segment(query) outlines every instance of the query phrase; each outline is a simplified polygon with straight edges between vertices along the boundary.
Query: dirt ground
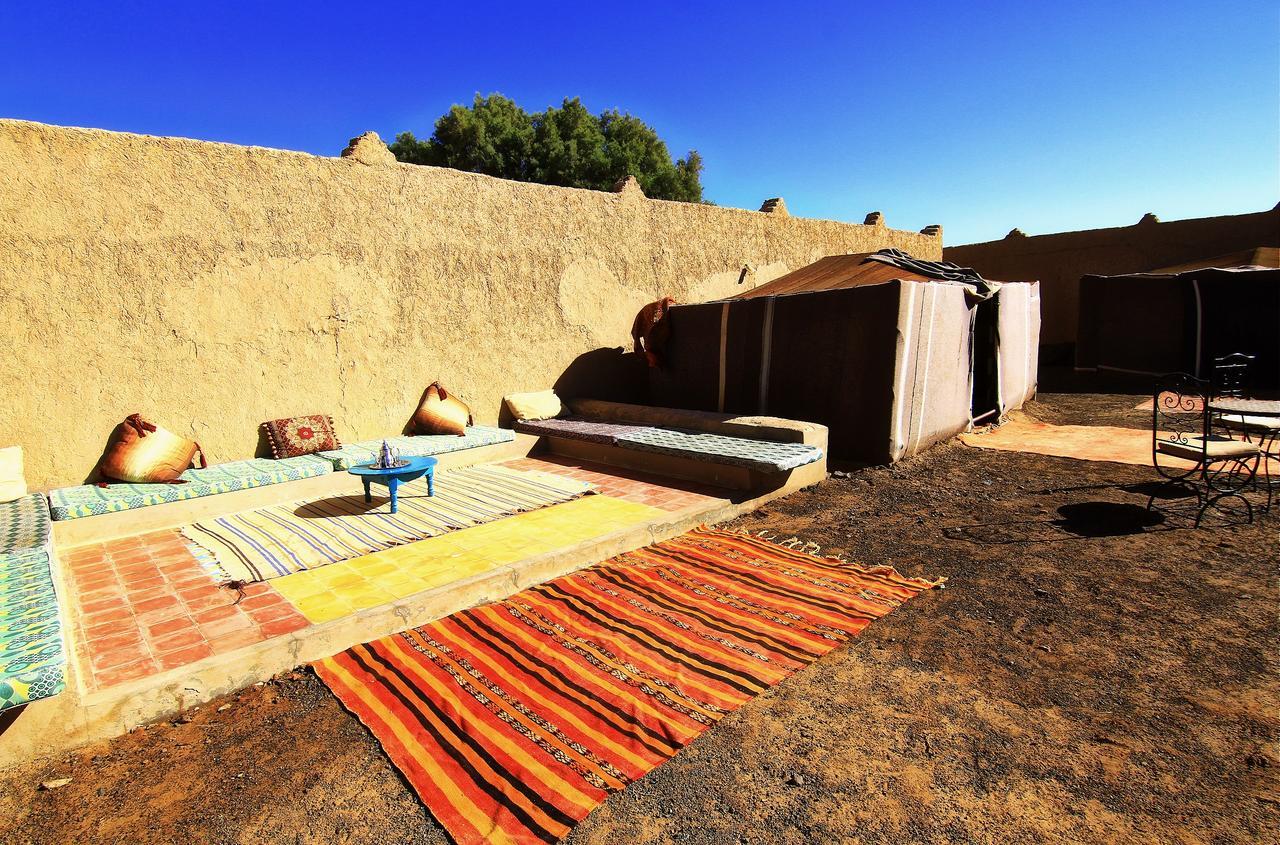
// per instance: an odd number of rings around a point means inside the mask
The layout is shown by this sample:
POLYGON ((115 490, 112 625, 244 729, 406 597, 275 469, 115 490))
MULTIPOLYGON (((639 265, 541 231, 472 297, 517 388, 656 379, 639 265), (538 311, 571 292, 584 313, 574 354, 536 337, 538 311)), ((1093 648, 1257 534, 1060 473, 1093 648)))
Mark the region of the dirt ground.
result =
MULTIPOLYGON (((911 575, 946 575, 947 588, 922 595, 811 667, 733 713, 669 762, 605 803, 568 837, 570 843, 1060 842, 1280 842, 1279 519, 1233 527, 1215 518, 1197 532, 1183 515, 1146 519, 1148 469, 946 445, 899 466, 853 472, 769 505, 736 524, 804 538, 856 561, 893 564, 911 575)), ((309 671, 301 670, 72 756, 0 774, 0 840, 5 842, 256 843, 442 843, 448 841, 366 732, 309 671), (71 777, 67 786, 41 791, 41 780, 71 777)), ((1135 397, 1046 396, 1029 410, 1036 418, 1056 422, 1146 426, 1135 397)))

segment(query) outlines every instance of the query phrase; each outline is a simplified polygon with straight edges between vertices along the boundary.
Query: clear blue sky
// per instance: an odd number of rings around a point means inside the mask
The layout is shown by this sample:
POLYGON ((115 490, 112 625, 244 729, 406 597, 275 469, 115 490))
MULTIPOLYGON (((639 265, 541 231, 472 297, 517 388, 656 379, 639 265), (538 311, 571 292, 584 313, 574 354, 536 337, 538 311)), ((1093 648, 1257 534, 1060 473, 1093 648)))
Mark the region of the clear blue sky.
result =
POLYGON ((372 128, 388 139, 402 129, 429 136, 434 117, 477 92, 502 92, 532 111, 577 95, 592 109, 627 109, 654 125, 678 155, 693 147, 704 155, 706 197, 720 204, 754 209, 768 196, 783 195, 793 214, 861 222, 866 211, 881 210, 891 226, 912 229, 942 222, 948 244, 1002 237, 1014 225, 1033 233, 1134 223, 1147 210, 1167 219, 1263 210, 1280 201, 1280 3, 1268 2, 887 3, 699 2, 594 3, 263 3, 14 2, 0 5, 0 116, 336 154, 351 136, 372 128))

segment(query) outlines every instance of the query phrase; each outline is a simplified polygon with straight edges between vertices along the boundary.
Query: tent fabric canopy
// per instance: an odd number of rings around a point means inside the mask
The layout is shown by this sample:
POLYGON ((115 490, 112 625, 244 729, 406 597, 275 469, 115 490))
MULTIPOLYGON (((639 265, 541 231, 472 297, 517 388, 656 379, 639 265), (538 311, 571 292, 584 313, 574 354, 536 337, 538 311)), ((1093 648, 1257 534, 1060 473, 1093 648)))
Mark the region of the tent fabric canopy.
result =
POLYGON ((961 284, 973 289, 983 300, 1003 282, 985 279, 975 271, 949 262, 934 262, 917 259, 900 250, 885 249, 878 252, 828 256, 734 297, 744 299, 795 293, 844 289, 885 283, 893 281, 946 282, 961 284))

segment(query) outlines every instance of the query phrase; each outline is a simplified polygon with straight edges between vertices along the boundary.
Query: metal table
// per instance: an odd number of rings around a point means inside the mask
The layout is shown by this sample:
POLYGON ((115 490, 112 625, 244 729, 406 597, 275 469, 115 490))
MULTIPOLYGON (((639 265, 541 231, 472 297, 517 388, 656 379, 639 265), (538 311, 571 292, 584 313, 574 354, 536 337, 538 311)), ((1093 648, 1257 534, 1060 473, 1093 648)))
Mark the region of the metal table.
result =
MULTIPOLYGON (((1252 399, 1233 397, 1222 397, 1209 401, 1209 409, 1220 416, 1227 415, 1234 417, 1256 417, 1280 420, 1280 399, 1252 399)), ((1257 434, 1267 492, 1267 501, 1266 510, 1270 510, 1272 499, 1272 491, 1278 480, 1272 478, 1271 467, 1274 452, 1280 433, 1280 427, 1268 429, 1253 429, 1252 433, 1257 434)), ((1252 431, 1243 427, 1247 436, 1252 431)))

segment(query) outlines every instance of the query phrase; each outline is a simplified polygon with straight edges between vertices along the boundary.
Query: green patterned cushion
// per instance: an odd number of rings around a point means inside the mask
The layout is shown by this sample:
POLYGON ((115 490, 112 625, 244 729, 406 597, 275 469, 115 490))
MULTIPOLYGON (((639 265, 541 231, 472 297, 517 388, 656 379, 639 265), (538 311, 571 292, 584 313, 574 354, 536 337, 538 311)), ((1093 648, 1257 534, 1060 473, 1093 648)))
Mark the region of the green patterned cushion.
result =
POLYGON ((189 469, 180 476, 188 482, 181 484, 150 484, 114 483, 105 488, 92 485, 84 485, 52 491, 48 496, 53 520, 66 520, 121 511, 307 478, 332 472, 332 463, 312 454, 284 459, 257 458, 215 465, 202 469, 189 469))
MULTIPOLYGON (((515 437, 513 431, 489 426, 467 426, 465 435, 434 435, 398 436, 385 438, 391 447, 398 450, 402 457, 425 457, 484 446, 513 441, 515 437)), ((337 471, 346 470, 353 466, 373 461, 381 447, 382 439, 345 445, 341 449, 315 453, 319 456, 330 460, 337 471)))
POLYGON ((623 448, 682 457, 690 459, 745 467, 765 472, 778 472, 790 470, 819 460, 823 454, 820 448, 807 444, 757 440, 706 433, 654 428, 643 428, 617 437, 617 444, 623 448))
POLYGON ((57 601, 50 569, 50 557, 45 549, 35 549, 0 555, 0 710, 57 694, 65 687, 64 670, 66 660, 62 641, 57 601))
POLYGON ((3 554, 44 547, 49 540, 50 528, 50 516, 47 502, 42 494, 34 493, 10 502, 0 504, 0 554, 3 554))

